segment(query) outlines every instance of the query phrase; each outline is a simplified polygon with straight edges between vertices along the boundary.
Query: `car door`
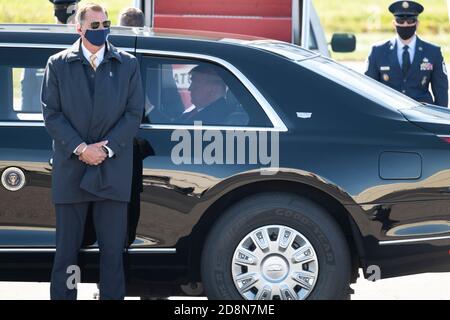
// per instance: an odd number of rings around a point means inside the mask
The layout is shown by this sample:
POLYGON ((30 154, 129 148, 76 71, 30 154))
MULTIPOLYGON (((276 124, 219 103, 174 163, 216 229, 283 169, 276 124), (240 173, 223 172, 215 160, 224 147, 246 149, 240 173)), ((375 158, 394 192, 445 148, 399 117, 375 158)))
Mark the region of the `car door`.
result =
MULTIPOLYGON (((146 97, 145 114, 138 137, 152 148, 152 154, 143 161, 143 192, 141 198, 141 213, 136 224, 137 240, 132 247, 157 248, 172 249, 181 245, 201 216, 205 203, 205 193, 224 179, 236 174, 261 167, 261 163, 252 163, 237 160, 237 147, 225 150, 219 155, 207 156, 208 144, 213 141, 219 142, 220 148, 225 146, 227 133, 256 136, 260 133, 283 130, 282 122, 272 123, 267 114, 270 107, 262 96, 258 101, 251 93, 257 91, 249 81, 244 86, 244 79, 237 76, 235 72, 224 66, 222 61, 211 56, 181 53, 167 53, 138 49, 146 97), (210 69, 222 78, 227 88, 224 99, 230 111, 225 117, 219 110, 216 116, 208 117, 205 124, 201 124, 197 121, 184 120, 184 114, 193 109, 191 71, 200 67, 210 69)), ((280 119, 274 114, 274 119, 280 119)), ((248 150, 244 157, 248 156, 248 150)))
POLYGON ((51 140, 44 127, 41 111, 40 100, 40 90, 46 63, 49 56, 61 50, 60 48, 35 48, 17 45, 13 47, 0 46, 0 76, 1 80, 0 95, 0 172, 1 176, 0 195, 0 248, 38 248, 54 246, 54 234, 55 218, 51 201, 51 140))

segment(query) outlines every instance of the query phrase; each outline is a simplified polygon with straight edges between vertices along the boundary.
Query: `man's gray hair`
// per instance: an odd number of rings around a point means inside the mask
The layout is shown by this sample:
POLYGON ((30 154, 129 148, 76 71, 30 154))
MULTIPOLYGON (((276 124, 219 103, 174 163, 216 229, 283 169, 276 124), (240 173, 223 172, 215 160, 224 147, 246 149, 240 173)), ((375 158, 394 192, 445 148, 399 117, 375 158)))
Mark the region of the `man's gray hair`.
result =
POLYGON ((84 23, 86 14, 88 10, 91 10, 97 12, 104 12, 108 18, 108 14, 106 8, 98 4, 92 3, 86 3, 88 4, 81 5, 78 9, 76 17, 76 22, 82 25, 84 23))

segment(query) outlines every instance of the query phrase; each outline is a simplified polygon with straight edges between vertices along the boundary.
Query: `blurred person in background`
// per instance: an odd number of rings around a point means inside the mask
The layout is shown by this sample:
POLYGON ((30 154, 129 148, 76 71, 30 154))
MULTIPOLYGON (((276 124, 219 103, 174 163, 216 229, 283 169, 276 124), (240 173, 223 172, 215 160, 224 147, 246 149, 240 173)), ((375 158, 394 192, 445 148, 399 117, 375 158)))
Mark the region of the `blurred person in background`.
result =
POLYGON ((54 14, 56 21, 57 24, 74 24, 75 22, 75 18, 79 0, 49 0, 54 6, 54 14))
POLYGON ((393 24, 397 33, 396 38, 374 46, 368 58, 368 65, 365 74, 378 81, 420 102, 438 105, 444 107, 448 107, 448 79, 446 67, 440 47, 422 40, 417 36, 416 32, 419 25, 419 15, 425 10, 422 5, 414 1, 396 1, 390 5, 389 10, 394 16, 393 24), (433 95, 429 91, 430 85, 433 95))
POLYGON ((136 27, 144 27, 145 23, 145 19, 144 14, 140 9, 132 7, 123 10, 119 15, 119 25, 121 26, 136 27))

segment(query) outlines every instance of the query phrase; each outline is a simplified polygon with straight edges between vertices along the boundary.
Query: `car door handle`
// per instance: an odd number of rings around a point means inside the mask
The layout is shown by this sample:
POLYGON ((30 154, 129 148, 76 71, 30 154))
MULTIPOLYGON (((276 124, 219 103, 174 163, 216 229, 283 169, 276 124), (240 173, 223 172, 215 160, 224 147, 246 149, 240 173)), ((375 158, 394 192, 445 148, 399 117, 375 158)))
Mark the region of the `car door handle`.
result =
POLYGON ((439 193, 442 194, 450 194, 450 188, 446 188, 448 189, 443 189, 439 190, 439 193))

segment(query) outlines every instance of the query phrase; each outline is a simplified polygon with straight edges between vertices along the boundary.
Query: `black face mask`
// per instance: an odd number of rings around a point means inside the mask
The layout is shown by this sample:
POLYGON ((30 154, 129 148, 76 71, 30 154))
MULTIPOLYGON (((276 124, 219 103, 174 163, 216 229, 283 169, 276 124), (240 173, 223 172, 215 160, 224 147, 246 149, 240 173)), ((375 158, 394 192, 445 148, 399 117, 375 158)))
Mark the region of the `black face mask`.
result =
POLYGON ((411 39, 409 38, 413 37, 416 32, 417 28, 417 25, 413 25, 415 26, 406 26, 408 27, 400 26, 396 26, 396 28, 397 32, 401 39, 406 40, 411 39))
POLYGON ((68 10, 68 8, 57 8, 59 9, 55 9, 55 16, 58 20, 59 21, 64 24, 67 24, 68 19, 75 13, 75 10, 68 10))

